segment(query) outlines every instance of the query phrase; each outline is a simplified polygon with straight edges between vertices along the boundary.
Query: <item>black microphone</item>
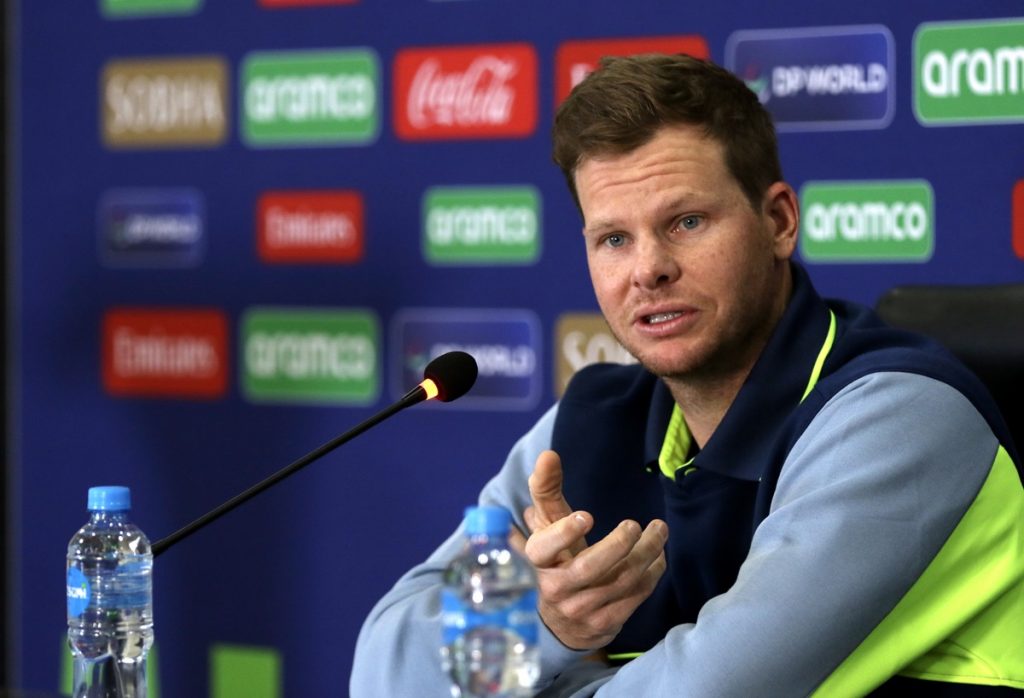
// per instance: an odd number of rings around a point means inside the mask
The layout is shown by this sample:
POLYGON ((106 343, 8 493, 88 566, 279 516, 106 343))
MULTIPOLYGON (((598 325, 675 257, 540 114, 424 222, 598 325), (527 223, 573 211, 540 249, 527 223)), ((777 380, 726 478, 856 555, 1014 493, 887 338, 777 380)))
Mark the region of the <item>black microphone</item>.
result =
POLYGON ((437 357, 428 364, 424 371, 424 380, 395 403, 341 435, 328 442, 190 523, 177 531, 153 544, 151 548, 153 556, 158 556, 172 545, 211 523, 251 498, 401 410, 424 401, 435 398, 443 402, 449 402, 463 396, 474 384, 478 374, 477 363, 470 354, 459 351, 452 351, 437 357))

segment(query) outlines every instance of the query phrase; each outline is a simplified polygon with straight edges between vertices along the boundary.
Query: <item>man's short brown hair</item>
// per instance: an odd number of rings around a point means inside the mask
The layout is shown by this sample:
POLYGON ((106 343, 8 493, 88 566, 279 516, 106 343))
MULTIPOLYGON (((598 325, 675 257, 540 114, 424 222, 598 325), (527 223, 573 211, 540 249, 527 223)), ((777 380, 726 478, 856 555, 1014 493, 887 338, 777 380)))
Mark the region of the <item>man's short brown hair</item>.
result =
POLYGON ((625 154, 649 142, 662 127, 680 124, 701 126, 707 135, 723 145, 726 165, 755 210, 759 210, 761 198, 771 184, 782 179, 774 127, 770 116, 750 89, 732 73, 710 62, 684 55, 647 54, 627 57, 605 57, 597 69, 578 84, 556 113, 553 130, 553 158, 562 170, 578 206, 579 200, 574 178, 577 167, 588 157, 625 154))

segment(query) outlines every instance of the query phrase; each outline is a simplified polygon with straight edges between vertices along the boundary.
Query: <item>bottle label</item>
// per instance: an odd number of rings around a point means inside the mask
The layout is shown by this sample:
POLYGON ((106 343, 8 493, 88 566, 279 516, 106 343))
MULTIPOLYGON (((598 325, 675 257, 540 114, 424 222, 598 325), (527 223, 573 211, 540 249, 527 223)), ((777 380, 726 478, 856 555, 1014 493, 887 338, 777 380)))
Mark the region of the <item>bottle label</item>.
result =
POLYGON ((67 596, 68 616, 74 618, 79 617, 85 610, 88 606, 91 598, 91 590, 89 581, 79 567, 70 567, 67 572, 67 596))
POLYGON ((513 603, 500 609, 483 612, 475 610, 471 604, 465 602, 456 590, 444 589, 441 594, 442 610, 443 643, 450 646, 461 635, 480 626, 495 626, 514 633, 528 645, 535 645, 538 641, 537 590, 524 591, 521 597, 513 603))

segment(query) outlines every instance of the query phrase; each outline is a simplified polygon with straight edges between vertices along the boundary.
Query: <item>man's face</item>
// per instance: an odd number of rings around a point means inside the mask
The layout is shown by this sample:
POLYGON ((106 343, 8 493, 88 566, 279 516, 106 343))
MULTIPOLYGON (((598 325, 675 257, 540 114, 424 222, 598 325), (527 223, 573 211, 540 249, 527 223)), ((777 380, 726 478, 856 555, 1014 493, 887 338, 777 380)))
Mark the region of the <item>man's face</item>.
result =
POLYGON ((575 180, 585 224, 584 235, 591 278, 600 307, 614 335, 639 361, 655 374, 680 380, 746 375, 786 305, 788 287, 787 261, 793 251, 798 214, 795 195, 785 183, 772 184, 756 212, 725 165, 723 147, 693 126, 664 127, 649 143, 627 154, 584 159, 576 171, 575 180))

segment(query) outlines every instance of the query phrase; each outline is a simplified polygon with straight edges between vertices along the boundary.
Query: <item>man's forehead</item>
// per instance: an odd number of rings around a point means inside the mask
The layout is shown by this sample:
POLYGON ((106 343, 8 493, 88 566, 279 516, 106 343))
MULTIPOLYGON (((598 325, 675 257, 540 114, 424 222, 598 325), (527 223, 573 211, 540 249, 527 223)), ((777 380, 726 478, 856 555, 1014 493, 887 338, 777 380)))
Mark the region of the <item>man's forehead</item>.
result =
POLYGON ((621 167, 630 167, 654 161, 670 162, 674 159, 712 158, 724 164, 725 160, 725 146, 716 139, 708 135, 699 127, 687 125, 661 127, 653 137, 630 149, 621 148, 617 149, 605 148, 582 154, 573 171, 574 182, 578 186, 580 182, 580 174, 582 170, 606 169, 605 166, 615 169, 621 167))

